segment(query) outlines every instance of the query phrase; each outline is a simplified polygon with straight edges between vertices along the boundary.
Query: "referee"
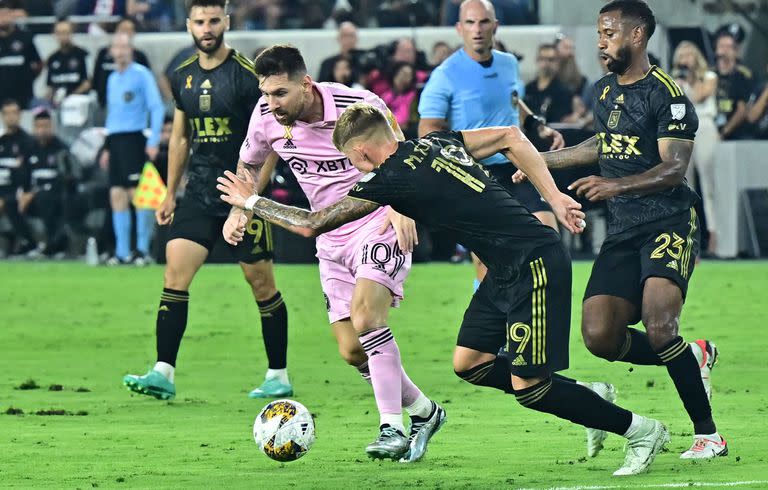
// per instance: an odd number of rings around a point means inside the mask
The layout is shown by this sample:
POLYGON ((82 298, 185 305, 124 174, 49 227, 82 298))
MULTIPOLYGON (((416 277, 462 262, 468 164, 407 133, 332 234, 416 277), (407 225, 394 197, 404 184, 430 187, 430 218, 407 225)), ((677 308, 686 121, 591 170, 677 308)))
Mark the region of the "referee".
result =
POLYGON ((133 256, 130 249, 131 213, 129 206, 146 160, 156 159, 164 115, 164 108, 157 85, 151 72, 145 67, 133 62, 133 49, 130 38, 125 34, 116 34, 112 40, 111 52, 116 64, 116 70, 109 77, 107 83, 107 116, 106 123, 107 137, 101 163, 109 168, 110 200, 116 244, 115 255, 107 261, 110 266, 132 262, 143 266, 147 260, 154 217, 153 210, 136 210, 137 253, 133 256), (143 131, 149 117, 151 132, 149 139, 145 138, 143 131))
MULTIPOLYGON (((458 50, 434 70, 422 93, 418 108, 421 119, 418 130, 419 137, 431 132, 450 129, 455 131, 496 126, 522 126, 529 135, 535 130, 541 139, 553 142, 550 149, 559 149, 565 145, 560 133, 542 124, 542 119, 534 115, 523 102, 524 86, 519 76, 518 61, 513 55, 492 49, 495 33, 499 24, 492 3, 487 0, 465 0, 461 3, 457 30, 463 40, 463 49, 458 50)), ((529 181, 525 186, 513 185, 511 177, 517 169, 499 152, 481 161, 492 175, 515 196, 517 200, 545 224, 557 229, 557 221, 550 208, 529 181)), ((478 279, 482 280, 485 274, 485 267, 476 261, 478 279)))

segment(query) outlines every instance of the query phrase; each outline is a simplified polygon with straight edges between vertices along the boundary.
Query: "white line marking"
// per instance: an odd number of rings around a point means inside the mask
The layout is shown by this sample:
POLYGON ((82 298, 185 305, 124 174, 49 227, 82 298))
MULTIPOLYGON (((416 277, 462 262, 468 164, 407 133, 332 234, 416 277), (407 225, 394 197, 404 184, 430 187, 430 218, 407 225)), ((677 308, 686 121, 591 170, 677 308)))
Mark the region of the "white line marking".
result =
MULTIPOLYGON (((643 489, 664 488, 681 488, 696 487, 700 488, 713 487, 733 487, 749 485, 768 485, 768 480, 757 480, 753 481, 719 482, 686 482, 678 483, 656 484, 634 485, 627 486, 621 485, 604 485, 584 486, 562 487, 550 487, 546 490, 607 490, 622 489, 639 488, 643 489)), ((523 488, 519 490, 537 490, 534 488, 523 488)))

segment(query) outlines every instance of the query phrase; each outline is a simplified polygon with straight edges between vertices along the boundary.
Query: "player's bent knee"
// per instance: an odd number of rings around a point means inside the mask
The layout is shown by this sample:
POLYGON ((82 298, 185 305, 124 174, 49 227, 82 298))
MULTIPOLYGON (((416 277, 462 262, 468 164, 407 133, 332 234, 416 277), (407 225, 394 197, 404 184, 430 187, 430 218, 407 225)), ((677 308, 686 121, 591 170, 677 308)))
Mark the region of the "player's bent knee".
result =
POLYGON ((356 345, 352 345, 348 346, 344 345, 339 345, 339 353, 343 360, 348 364, 354 366, 358 366, 364 362, 367 358, 367 357, 361 345, 360 344, 356 345))
POLYGON ((582 323, 582 334, 585 346, 595 356, 611 361, 615 361, 618 357, 622 345, 621 339, 616 337, 612 332, 600 325, 586 323, 582 323))
POLYGON ((648 340, 653 350, 658 351, 662 349, 675 339, 678 335, 679 325, 677 321, 672 319, 664 321, 665 320, 648 319, 644 318, 643 321, 648 336, 648 340))

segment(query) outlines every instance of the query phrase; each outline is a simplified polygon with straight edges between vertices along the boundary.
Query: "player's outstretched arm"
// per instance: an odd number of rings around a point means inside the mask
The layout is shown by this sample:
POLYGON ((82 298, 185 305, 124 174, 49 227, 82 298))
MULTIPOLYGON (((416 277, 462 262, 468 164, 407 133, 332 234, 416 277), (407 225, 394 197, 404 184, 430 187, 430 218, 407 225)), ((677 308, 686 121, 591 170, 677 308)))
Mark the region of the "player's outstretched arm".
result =
POLYGON ((221 199, 230 204, 239 208, 253 211, 264 219, 305 237, 313 237, 341 226, 369 214, 379 208, 379 204, 368 201, 347 197, 336 203, 321 210, 312 212, 299 208, 281 204, 254 194, 249 184, 241 180, 233 172, 225 171, 225 175, 218 178, 217 189, 223 193, 221 199))
POLYGON ((596 176, 590 176, 579 179, 568 187, 578 194, 592 201, 605 200, 620 194, 628 194, 640 196, 654 193, 680 185, 684 179, 690 159, 693 147, 693 141, 670 138, 660 138, 658 142, 659 152, 662 162, 643 173, 620 178, 607 178, 596 176))
MULTIPOLYGON (((598 163, 598 151, 597 147, 598 143, 597 137, 593 136, 580 144, 558 150, 550 151, 541 154, 549 169, 559 169, 571 167, 592 165, 598 163)), ((528 178, 522 170, 518 170, 512 177, 513 182, 517 183, 521 183, 528 178)))

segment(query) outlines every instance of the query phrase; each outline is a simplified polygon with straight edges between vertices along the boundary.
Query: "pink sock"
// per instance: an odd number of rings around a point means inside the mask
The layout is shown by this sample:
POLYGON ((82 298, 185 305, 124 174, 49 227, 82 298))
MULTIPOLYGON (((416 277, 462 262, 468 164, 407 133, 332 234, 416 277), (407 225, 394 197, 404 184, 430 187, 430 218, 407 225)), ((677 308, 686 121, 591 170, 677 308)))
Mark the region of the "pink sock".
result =
POLYGON ((402 413, 401 397, 402 393, 402 372, 399 349, 389 328, 386 327, 367 332, 359 337, 365 351, 368 356, 368 362, 374 394, 380 414, 397 414, 402 413))
POLYGON ((401 374, 402 392, 401 399, 403 407, 407 407, 411 405, 418 399, 422 392, 420 390, 410 379, 401 365, 401 374))
MULTIPOLYGON (((402 385, 401 402, 401 406, 406 407, 412 405, 418 398, 421 393, 419 389, 410 379, 402 367, 401 368, 401 381, 402 385)), ((356 367, 363 379, 371 385, 371 376, 367 360, 364 363, 356 367)))

